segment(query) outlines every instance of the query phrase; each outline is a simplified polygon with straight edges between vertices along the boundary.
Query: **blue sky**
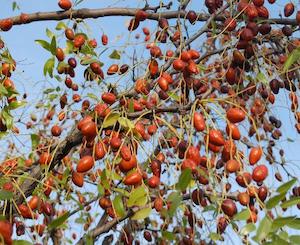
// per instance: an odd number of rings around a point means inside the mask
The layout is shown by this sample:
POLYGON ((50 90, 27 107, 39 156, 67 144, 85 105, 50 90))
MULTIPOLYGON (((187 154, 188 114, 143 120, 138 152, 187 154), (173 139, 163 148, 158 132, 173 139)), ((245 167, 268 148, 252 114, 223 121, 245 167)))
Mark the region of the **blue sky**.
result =
MULTIPOLYGON (((47 39, 45 32, 45 26, 53 31, 57 23, 53 21, 50 21, 41 23, 37 22, 26 25, 16 26, 9 32, 5 33, 1 33, 1 37, 5 40, 13 56, 17 62, 17 71, 13 78, 19 91, 28 92, 28 102, 37 102, 37 98, 41 98, 41 91, 44 86, 57 86, 57 82, 53 79, 45 79, 42 72, 42 68, 45 62, 49 57, 48 53, 33 41, 37 39, 47 39)), ((289 113, 288 94, 281 92, 281 95, 272 109, 275 113, 283 122, 282 132, 283 134, 282 140, 278 144, 285 150, 289 168, 294 175, 299 174, 299 143, 300 138, 293 127, 294 123, 293 115, 289 113)), ((120 46, 120 39, 124 41, 128 36, 128 32, 126 26, 126 22, 131 18, 125 17, 114 17, 112 18, 103 18, 95 20, 87 20, 86 23, 90 26, 92 35, 100 44, 100 39, 103 32, 108 33, 112 45, 120 46)), ((27 13, 42 11, 50 11, 59 10, 56 0, 44 0, 40 1, 34 0, 28 0, 24 1, 17 1, 20 7, 22 12, 27 13)), ((131 0, 125 1, 112 1, 86 0, 78 6, 81 7, 96 8, 107 7, 107 3, 116 6, 143 7, 143 1, 135 1, 131 0)), ((1 5, 0 18, 17 15, 21 12, 12 11, 12 1, 6 0, 1 0, 1 5)), ((272 12, 271 17, 278 17, 279 9, 283 9, 283 0, 271 6, 272 12)), ((203 9, 203 1, 193 0, 189 8, 199 11, 203 9)), ((274 172, 271 172, 267 183, 272 186, 275 181, 273 180, 274 172)), ((32 106, 25 113, 25 118, 29 116, 34 110, 32 106)), ((195 46, 201 46, 201 41, 196 41, 195 46)), ((196 27, 192 27, 191 32, 195 31, 196 27)), ((148 22, 151 30, 152 22, 148 22)), ((134 33, 130 38, 134 41, 134 33)), ((149 1, 151 4, 159 1, 149 1)), ((25 145, 30 149, 31 145, 25 145)))

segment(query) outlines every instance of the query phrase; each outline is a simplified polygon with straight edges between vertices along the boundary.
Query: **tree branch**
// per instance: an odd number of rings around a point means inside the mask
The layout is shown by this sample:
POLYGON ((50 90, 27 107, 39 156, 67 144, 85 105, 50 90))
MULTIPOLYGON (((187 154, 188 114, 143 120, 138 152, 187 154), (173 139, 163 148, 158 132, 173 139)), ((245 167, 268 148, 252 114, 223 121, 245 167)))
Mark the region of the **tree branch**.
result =
MULTIPOLYGON (((20 16, 11 17, 14 25, 28 24, 28 23, 40 21, 52 21, 50 20, 58 21, 68 19, 80 19, 97 18, 111 16, 134 16, 139 9, 135 8, 107 8, 93 9, 84 8, 80 9, 76 9, 65 11, 39 12, 28 14, 26 17, 26 23, 21 20, 20 16)), ((187 13, 184 9, 179 11, 166 11, 158 13, 148 13, 148 19, 153 20, 159 20, 160 18, 173 19, 180 17, 184 19, 187 13)), ((271 24, 292 25, 297 25, 296 19, 280 18, 274 18, 266 20, 271 24)), ((197 21, 207 21, 212 16, 204 13, 197 13, 198 16, 197 21)), ((225 16, 219 16, 215 18, 218 21, 223 21, 225 16)))

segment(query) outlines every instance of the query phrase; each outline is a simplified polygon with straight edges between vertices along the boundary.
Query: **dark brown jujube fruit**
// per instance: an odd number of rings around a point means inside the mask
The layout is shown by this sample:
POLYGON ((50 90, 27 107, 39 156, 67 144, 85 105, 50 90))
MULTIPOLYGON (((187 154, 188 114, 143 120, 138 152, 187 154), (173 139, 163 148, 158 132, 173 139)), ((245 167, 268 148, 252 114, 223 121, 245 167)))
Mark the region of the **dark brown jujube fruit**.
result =
POLYGON ((221 208, 224 213, 230 217, 232 217, 237 213, 237 209, 236 205, 233 200, 229 199, 225 199, 222 203, 221 208))

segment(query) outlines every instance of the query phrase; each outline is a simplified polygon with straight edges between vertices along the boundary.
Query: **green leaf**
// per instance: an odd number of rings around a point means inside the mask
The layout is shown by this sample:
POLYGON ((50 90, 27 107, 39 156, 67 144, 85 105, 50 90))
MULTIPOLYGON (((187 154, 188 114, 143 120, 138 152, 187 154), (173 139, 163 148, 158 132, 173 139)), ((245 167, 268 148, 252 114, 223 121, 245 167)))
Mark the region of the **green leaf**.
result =
POLYGON ((287 217, 279 217, 274 220, 273 219, 272 227, 272 231, 277 231, 278 229, 283 227, 284 226, 288 223, 293 222, 291 221, 295 220, 296 216, 289 216, 287 217))
POLYGON ((129 197, 130 195, 130 193, 124 189, 118 188, 112 188, 112 190, 121 194, 124 196, 129 197))
POLYGON ((19 11, 20 8, 15 0, 12 4, 12 9, 14 12, 17 8, 19 11))
POLYGON ((48 229, 53 229, 58 227, 64 223, 69 217, 69 212, 67 212, 65 213, 54 220, 48 225, 48 229))
POLYGON ((249 209, 245 209, 235 215, 233 218, 235 220, 247 220, 250 216, 251 215, 249 209))
POLYGON ((186 189, 190 182, 192 178, 191 169, 185 169, 181 174, 179 178, 177 185, 176 183, 176 188, 182 191, 184 191, 186 189))
POLYGON ((43 91, 44 94, 48 94, 53 92, 56 90, 53 88, 49 88, 43 91))
POLYGON ((256 226, 252 223, 250 223, 246 225, 241 229, 240 233, 243 235, 247 235, 252 232, 256 229, 256 226))
POLYGON ((56 47, 57 49, 56 41, 56 37, 54 36, 53 35, 50 46, 50 50, 53 55, 56 55, 56 47))
POLYGON ((255 239, 258 243, 260 242, 267 237, 267 236, 271 230, 272 220, 267 216, 265 216, 262 221, 261 221, 257 230, 256 237, 255 235, 254 241, 255 239))
POLYGON ((13 193, 9 191, 4 190, 0 190, 0 200, 9 200, 13 198, 13 193))
POLYGON ((216 211, 216 207, 212 204, 210 205, 209 205, 205 207, 204 207, 202 212, 215 211, 216 211))
POLYGON ((8 107, 10 109, 8 110, 13 110, 23 106, 28 102, 25 101, 14 101, 10 103, 8 107))
POLYGON ((100 66, 103 66, 103 63, 99 62, 99 60, 94 58, 83 58, 80 62, 81 65, 88 65, 92 63, 96 63, 95 62, 100 64, 100 66))
POLYGON ((130 99, 129 102, 128 106, 129 112, 129 113, 133 113, 134 111, 134 104, 133 99, 130 99))
POLYGON ((175 240, 175 235, 171 232, 162 230, 164 231, 160 232, 162 233, 162 237, 167 239, 167 240, 171 241, 175 240))
POLYGON ((110 127, 115 125, 115 124, 118 120, 120 116, 120 114, 118 113, 110 113, 110 114, 106 116, 102 124, 103 128, 105 128, 110 127))
POLYGON ((180 101, 180 96, 179 96, 175 93, 171 91, 168 91, 167 93, 169 97, 170 97, 174 100, 178 102, 180 101))
POLYGON ((120 53, 119 51, 115 50, 108 56, 112 59, 115 59, 119 60, 121 58, 120 53))
POLYGON ((0 83, 0 95, 3 96, 4 94, 4 96, 8 94, 8 90, 0 83))
POLYGON ((47 28, 46 29, 46 34, 51 40, 53 38, 54 34, 54 33, 47 28))
POLYGON ((285 224, 290 228, 300 230, 300 218, 296 218, 287 223, 285 224))
POLYGON ((4 124, 8 127, 6 128, 11 129, 13 125, 13 117, 10 112, 8 108, 9 107, 5 107, 2 111, 1 114, 4 121, 4 124))
POLYGON ((80 53, 87 55, 97 56, 97 54, 95 53, 93 48, 86 44, 82 46, 80 50, 80 53))
POLYGON ((300 244, 300 236, 298 235, 291 235, 289 238, 290 242, 293 244, 300 244))
POLYGON ((221 235, 217 233, 211 232, 210 235, 209 234, 211 240, 216 241, 217 241, 222 239, 222 236, 221 235))
POLYGON ((278 234, 279 237, 285 240, 288 240, 288 236, 289 236, 287 232, 283 230, 279 232, 281 233, 278 234))
POLYGON ((116 213, 118 217, 123 217, 125 215, 125 211, 122 199, 122 196, 121 195, 117 195, 113 201, 113 206, 116 213))
POLYGON ((55 61, 54 57, 50 57, 52 58, 49 58, 46 62, 44 66, 43 73, 44 71, 44 76, 48 75, 47 74, 47 72, 52 79, 53 75, 53 72, 55 61))
POLYGON ((171 202, 171 205, 168 211, 168 214, 172 217, 175 213, 178 207, 181 203, 182 199, 182 195, 178 192, 173 192, 168 196, 167 201, 171 202))
POLYGON ((263 243, 263 245, 267 244, 274 245, 289 245, 291 244, 277 235, 276 234, 272 234, 271 241, 272 242, 263 243))
POLYGON ((293 179, 289 181, 278 187, 276 191, 281 194, 286 194, 288 190, 292 189, 291 188, 296 182, 297 181, 296 178, 293 178, 293 179))
POLYGON ((300 59, 300 49, 299 47, 295 49, 289 54, 289 55, 285 63, 284 62, 283 71, 286 72, 287 72, 290 67, 296 62, 300 59))
POLYGON ((35 40, 36 43, 40 45, 45 49, 48 51, 52 50, 50 49, 50 45, 47 41, 43 40, 35 40))
POLYGON ((259 82, 260 83, 261 82, 265 84, 266 86, 268 83, 268 81, 265 76, 262 72, 259 72, 257 75, 256 79, 258 83, 259 82))
POLYGON ((285 196, 285 193, 281 194, 275 196, 271 198, 267 201, 266 206, 267 209, 271 209, 277 205, 285 196))
POLYGON ((58 30, 66 29, 67 28, 66 24, 62 21, 59 21, 61 22, 57 22, 59 23, 57 24, 55 29, 58 30))
POLYGON ((105 192, 104 187, 100 184, 97 185, 98 193, 100 196, 103 196, 105 192))
POLYGON ((147 207, 147 208, 142 209, 138 211, 133 215, 131 219, 134 220, 142 220, 146 218, 150 215, 152 210, 151 207, 147 207))
POLYGON ((32 245, 34 244, 30 242, 25 240, 13 240, 13 245, 32 245))
POLYGON ((292 197, 291 199, 286 201, 281 204, 282 209, 283 208, 287 208, 291 206, 296 205, 300 203, 300 197, 292 197))
POLYGON ((119 117, 118 120, 119 124, 124 128, 129 129, 134 129, 135 126, 134 125, 132 122, 132 121, 125 117, 119 117))
POLYGON ((88 97, 97 101, 99 101, 99 99, 96 95, 92 93, 88 93, 87 95, 88 97))
POLYGON ((133 190, 130 194, 129 198, 127 202, 127 206, 129 207, 136 206, 144 206, 147 202, 147 196, 148 194, 144 186, 139 186, 139 187, 133 190))
POLYGON ((40 141, 40 137, 39 136, 35 134, 31 134, 31 138, 32 150, 34 150, 38 145, 40 141))
POLYGON ((65 53, 68 54, 72 53, 74 49, 74 43, 72 41, 68 40, 66 42, 66 49, 65 53))

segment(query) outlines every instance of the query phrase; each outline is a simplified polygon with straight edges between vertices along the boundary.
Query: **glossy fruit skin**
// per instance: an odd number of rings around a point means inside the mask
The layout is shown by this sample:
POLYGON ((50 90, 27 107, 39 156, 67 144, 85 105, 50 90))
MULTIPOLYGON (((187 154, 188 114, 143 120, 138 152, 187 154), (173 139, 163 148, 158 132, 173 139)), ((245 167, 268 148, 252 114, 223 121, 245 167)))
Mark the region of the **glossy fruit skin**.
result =
POLYGON ((190 169, 192 172, 196 173, 197 171, 197 165, 193 160, 189 159, 185 159, 182 163, 181 168, 182 171, 186 169, 190 169))
POLYGON ((120 163, 119 162, 119 167, 122 172, 127 172, 137 167, 137 160, 135 155, 132 155, 130 159, 128 160, 122 159, 120 163))
POLYGON ((160 88, 164 91, 168 91, 168 87, 169 83, 168 82, 164 77, 160 77, 157 81, 158 84, 160 88))
POLYGON ((106 209, 112 206, 112 203, 110 199, 105 197, 101 197, 99 200, 99 204, 101 208, 106 209))
POLYGON ((103 34, 101 38, 102 43, 104 46, 108 44, 108 36, 105 34, 103 34))
POLYGON ((93 121, 93 118, 90 116, 88 115, 86 116, 82 119, 81 119, 77 125, 77 127, 81 132, 81 130, 83 126, 84 125, 89 122, 93 121))
POLYGON ((28 202, 28 206, 33 210, 37 209, 39 206, 40 202, 40 198, 37 196, 32 196, 32 197, 28 202))
POLYGON ((132 158, 132 154, 130 148, 126 145, 124 145, 121 147, 120 154, 123 160, 128 161, 132 158))
POLYGON ((13 24, 13 20, 10 18, 6 18, 8 19, 4 19, 0 20, 0 29, 3 31, 8 31, 12 28, 13 24))
POLYGON ((87 139, 91 140, 95 138, 97 134, 97 127, 96 123, 92 121, 88 121, 88 122, 82 125, 81 130, 82 135, 84 135, 87 139))
POLYGON ((54 125, 51 129, 51 131, 52 135, 58 137, 56 136, 60 136, 62 131, 60 126, 56 125, 54 125))
POLYGON ((252 177, 250 173, 248 172, 244 172, 243 174, 239 174, 236 178, 236 181, 240 186, 245 188, 246 187, 251 183, 252 179, 252 177))
POLYGON ((186 158, 191 160, 195 162, 197 164, 195 165, 200 165, 201 159, 200 152, 198 148, 194 146, 190 146, 186 151, 186 158))
POLYGON ((231 18, 227 18, 224 23, 224 27, 226 28, 226 31, 234 31, 237 25, 237 23, 235 19, 231 18))
POLYGON ((240 164, 237 160, 233 159, 229 160, 226 163, 226 171, 230 173, 232 173, 237 172, 240 168, 240 164))
POLYGON ((13 228, 12 224, 8 221, 4 220, 0 220, 0 236, 2 236, 4 240, 4 242, 8 245, 12 245, 12 240, 13 228))
POLYGON ((206 125, 205 120, 203 116, 200 112, 195 112, 194 115, 193 120, 194 126, 196 130, 196 131, 200 132, 205 130, 206 129, 206 125))
POLYGON ((58 60, 59 61, 63 61, 65 57, 64 52, 61 48, 58 47, 56 50, 56 57, 58 60))
POLYGON ((266 199, 268 194, 268 190, 265 186, 261 186, 258 191, 258 196, 259 198, 262 202, 266 200, 264 199, 266 199))
POLYGON ((114 150, 118 150, 122 143, 122 141, 119 137, 115 136, 113 136, 110 141, 110 145, 112 149, 112 150, 116 151, 114 150))
POLYGON ((245 112, 242 110, 238 108, 231 108, 227 111, 226 115, 228 120, 232 123, 238 123, 244 120, 245 118, 245 112))
POLYGON ((268 168, 264 165, 260 165, 255 167, 252 173, 252 179, 257 182, 261 182, 265 180, 268 175, 268 168))
POLYGON ((150 232, 148 231, 144 231, 144 235, 143 233, 145 239, 149 242, 153 241, 152 240, 152 237, 150 232))
POLYGON ((262 147, 253 147, 250 152, 249 157, 249 163, 252 165, 256 164, 261 158, 263 152, 261 148, 262 147))
POLYGON ((72 181, 76 186, 81 187, 82 187, 84 183, 84 179, 83 174, 79 173, 78 173, 75 171, 73 171, 72 174, 72 181))
POLYGON ((69 0, 60 0, 58 3, 59 7, 64 10, 66 11, 70 9, 72 6, 72 2, 69 0))
POLYGON ((243 28, 242 32, 241 30, 241 34, 240 36, 242 40, 249 41, 253 40, 254 36, 252 31, 250 30, 252 29, 247 28, 243 28))
POLYGON ((230 199, 225 199, 222 203, 221 208, 224 213, 230 217, 233 217, 237 212, 237 208, 235 202, 230 199))
POLYGON ((66 38, 70 40, 74 40, 75 35, 73 30, 70 28, 66 28, 65 30, 65 34, 66 38))
POLYGON ((98 117, 104 118, 105 117, 110 113, 110 109, 107 105, 107 104, 102 103, 98 103, 95 107, 94 110, 98 117))
POLYGON ((249 195, 245 192, 240 192, 238 195, 238 199, 241 205, 246 206, 250 203, 250 199, 249 195))
POLYGON ((222 134, 220 130, 213 129, 209 131, 209 142, 214 145, 219 146, 223 146, 225 143, 225 141, 222 134))
POLYGON ((119 69, 119 66, 117 64, 113 64, 108 68, 107 73, 107 75, 112 75, 118 73, 119 69))
POLYGON ((191 10, 187 13, 187 18, 191 24, 195 24, 195 22, 197 19, 197 15, 195 11, 191 10))
POLYGON ((51 162, 52 158, 51 154, 47 152, 44 152, 40 155, 39 162, 41 165, 49 165, 51 162))
POLYGON ((142 179, 142 175, 137 171, 133 172, 127 175, 123 181, 124 184, 127 185, 137 185, 141 183, 143 178, 142 179))
POLYGON ((94 164, 94 160, 92 156, 87 156, 89 155, 82 157, 79 161, 77 165, 77 168, 76 169, 78 173, 83 173, 89 171, 92 167, 93 169, 94 164))
POLYGON ((229 123, 228 123, 226 127, 226 132, 229 137, 233 137, 231 138, 235 140, 240 140, 241 136, 239 129, 235 124, 229 123))
POLYGON ((103 142, 98 142, 95 146, 95 159, 98 160, 103 159, 106 154, 106 147, 103 142))
POLYGON ((150 166, 151 169, 153 174, 158 177, 160 177, 161 171, 161 161, 159 160, 152 160, 150 166))
POLYGON ((25 218, 30 219, 34 218, 35 214, 31 212, 28 206, 24 204, 20 204, 19 206, 18 204, 18 208, 22 217, 25 218))
POLYGON ((160 181, 159 177, 158 177, 154 175, 148 179, 148 183, 149 187, 153 188, 157 188, 159 186, 160 182, 160 181))
POLYGON ((85 36, 83 35, 76 35, 74 38, 73 43, 74 41, 74 46, 75 48, 79 48, 84 44, 86 40, 85 41, 85 36))
POLYGON ((291 3, 287 3, 284 8, 284 13, 285 17, 287 17, 291 16, 294 12, 294 4, 290 2, 291 3))
POLYGON ((186 64, 183 60, 179 59, 177 59, 173 61, 173 68, 177 71, 183 71, 186 65, 186 64))
POLYGON ((148 15, 149 14, 145 11, 141 9, 140 9, 136 12, 135 17, 137 21, 143 21, 147 19, 148 15))
POLYGON ((157 212, 160 212, 162 210, 164 203, 162 199, 163 198, 157 197, 156 197, 154 201, 154 207, 157 212))

